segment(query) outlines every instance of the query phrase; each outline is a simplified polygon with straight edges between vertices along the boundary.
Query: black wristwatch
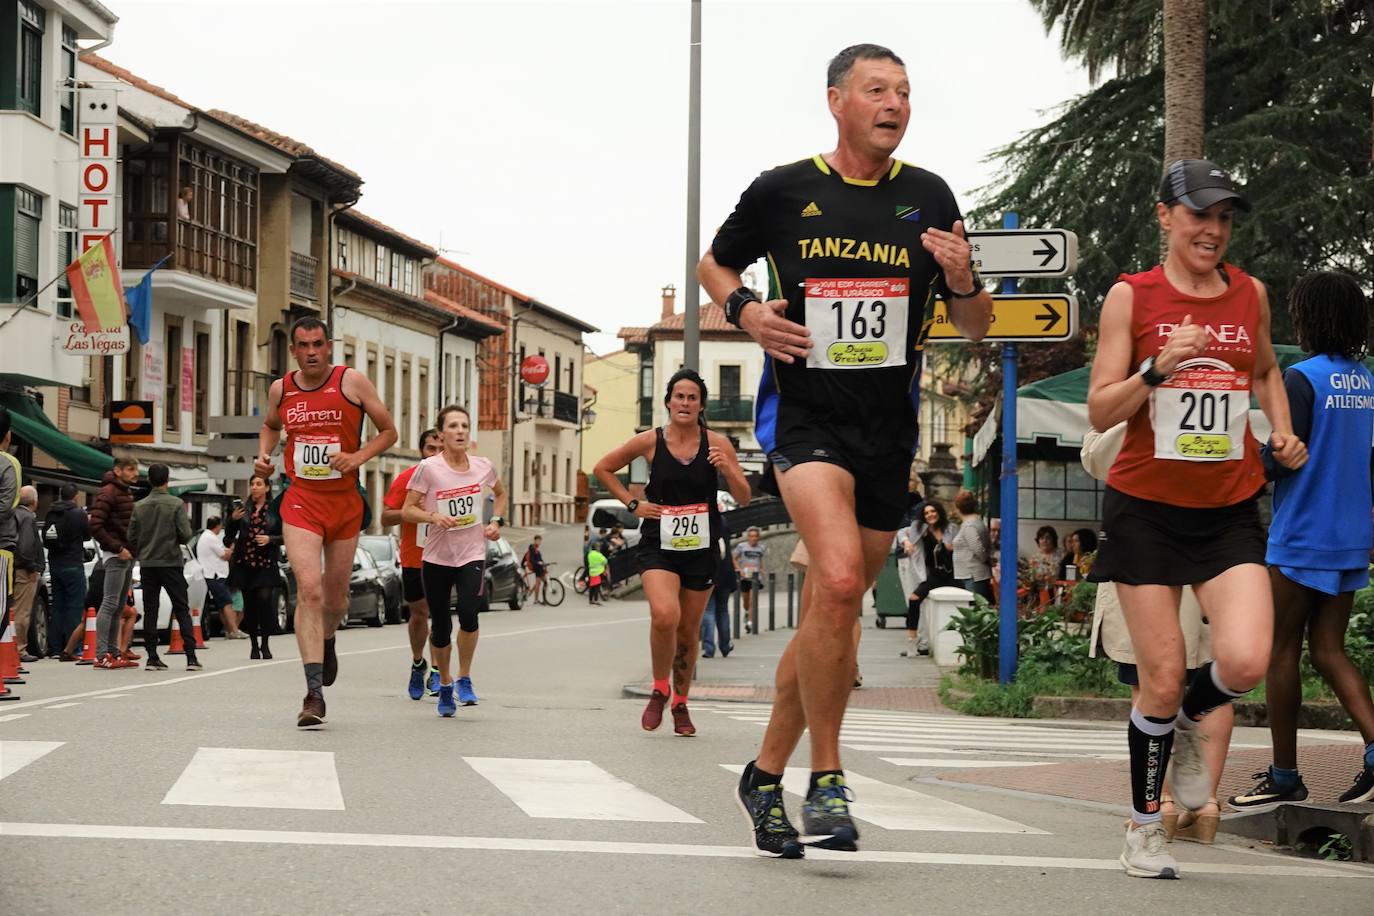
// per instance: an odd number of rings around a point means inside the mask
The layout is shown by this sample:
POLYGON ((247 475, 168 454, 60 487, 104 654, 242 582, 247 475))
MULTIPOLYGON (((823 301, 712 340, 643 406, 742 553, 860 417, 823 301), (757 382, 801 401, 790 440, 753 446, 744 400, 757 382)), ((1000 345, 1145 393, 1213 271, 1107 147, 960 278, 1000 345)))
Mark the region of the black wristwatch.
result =
POLYGON ((626 509, 632 513, 635 512, 637 508, 640 503, 640 499, 632 499, 626 504, 626 509))
POLYGON ((740 320, 743 307, 750 302, 760 302, 758 296, 751 290, 745 287, 740 287, 731 293, 724 304, 725 319, 731 324, 737 327, 742 327, 740 320))
POLYGON ((1153 387, 1157 387, 1167 381, 1169 376, 1158 371, 1155 367, 1156 360, 1154 356, 1149 356, 1139 365, 1139 374, 1143 382, 1148 386, 1153 387))
POLYGON ((959 300, 973 299, 986 290, 979 272, 975 269, 971 268, 971 274, 973 282, 971 291, 967 293, 960 293, 956 292, 952 289, 948 290, 952 299, 959 300))
POLYGON ((499 527, 503 527, 505 523, 504 517, 496 515, 491 518, 490 522, 495 524, 499 527))

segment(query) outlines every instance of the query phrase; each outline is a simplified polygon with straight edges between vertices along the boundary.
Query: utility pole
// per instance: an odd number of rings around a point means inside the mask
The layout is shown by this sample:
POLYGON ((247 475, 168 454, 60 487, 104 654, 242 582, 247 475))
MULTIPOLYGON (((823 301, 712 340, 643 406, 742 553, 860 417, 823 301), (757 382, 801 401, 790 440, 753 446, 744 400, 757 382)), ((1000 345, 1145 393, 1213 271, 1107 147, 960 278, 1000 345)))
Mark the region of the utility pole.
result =
POLYGON ((686 368, 697 369, 699 365, 699 283, 696 276, 696 270, 700 255, 700 146, 701 124, 701 0, 691 0, 690 86, 688 140, 688 186, 686 244, 686 265, 684 289, 684 364, 686 368))

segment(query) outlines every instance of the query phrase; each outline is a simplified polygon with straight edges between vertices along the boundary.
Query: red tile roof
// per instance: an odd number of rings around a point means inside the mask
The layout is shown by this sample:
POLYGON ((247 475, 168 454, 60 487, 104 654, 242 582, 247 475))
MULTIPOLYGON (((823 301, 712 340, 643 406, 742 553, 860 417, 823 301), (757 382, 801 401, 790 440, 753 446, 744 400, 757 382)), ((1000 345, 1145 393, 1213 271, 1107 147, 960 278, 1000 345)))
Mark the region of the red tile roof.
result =
POLYGON ((650 329, 646 327, 630 326, 632 327, 622 327, 619 331, 617 336, 621 338, 628 345, 648 343, 650 329))
POLYGON ((485 276, 450 259, 440 256, 437 260, 438 264, 473 278, 485 284, 508 294, 517 299, 528 302, 533 300, 532 296, 527 295, 485 276))
POLYGON ((504 333, 505 329, 504 325, 432 290, 426 289, 423 297, 430 303, 454 314, 465 318, 492 334, 499 334, 504 333))
POLYGON ((164 88, 148 82, 129 71, 94 53, 85 52, 80 54, 80 59, 105 72, 112 75, 118 79, 161 98, 191 110, 199 110, 196 106, 183 100, 164 88))
MULTIPOLYGON (((685 325, 685 313, 678 312, 649 327, 622 327, 617 335, 628 345, 648 343, 654 337, 676 338, 683 333, 685 325)), ((699 307, 699 328, 701 332, 711 333, 718 339, 722 337, 737 337, 742 340, 750 339, 748 333, 733 326, 725 318, 723 308, 709 301, 699 307)))
POLYGON ((222 121, 255 138, 295 157, 313 157, 327 164, 334 169, 360 182, 362 178, 356 172, 320 154, 307 144, 271 130, 250 120, 221 109, 212 109, 206 113, 216 119, 222 121))
POLYGON ((406 235, 374 218, 367 215, 356 209, 347 209, 339 212, 338 219, 347 220, 353 220, 390 235, 417 249, 426 252, 428 257, 437 257, 438 252, 432 246, 406 235))

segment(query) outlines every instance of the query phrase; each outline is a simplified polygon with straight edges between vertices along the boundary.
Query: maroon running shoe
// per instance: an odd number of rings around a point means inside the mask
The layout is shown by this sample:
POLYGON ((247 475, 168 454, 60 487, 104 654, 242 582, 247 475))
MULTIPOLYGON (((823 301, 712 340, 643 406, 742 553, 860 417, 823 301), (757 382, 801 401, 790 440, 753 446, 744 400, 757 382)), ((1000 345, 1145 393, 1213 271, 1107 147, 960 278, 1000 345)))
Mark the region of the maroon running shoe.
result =
POLYGON ((659 728, 662 722, 664 709, 670 697, 654 689, 641 717, 642 728, 647 731, 653 731, 659 728))
POLYGON ((311 692, 305 696, 302 709, 298 716, 298 727, 305 728, 318 727, 325 723, 326 706, 322 694, 311 692))
POLYGON ((695 736, 696 730, 688 714, 687 705, 684 701, 671 707, 671 712, 674 723, 674 732, 676 736, 690 737, 695 736))

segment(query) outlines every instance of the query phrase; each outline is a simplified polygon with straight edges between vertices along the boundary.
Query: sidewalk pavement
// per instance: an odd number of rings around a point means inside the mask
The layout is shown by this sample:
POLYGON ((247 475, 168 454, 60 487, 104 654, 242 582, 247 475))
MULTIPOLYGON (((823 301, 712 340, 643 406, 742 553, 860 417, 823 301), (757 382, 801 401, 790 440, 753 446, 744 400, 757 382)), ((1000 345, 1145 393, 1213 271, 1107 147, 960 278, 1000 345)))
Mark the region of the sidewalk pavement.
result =
MULTIPOLYGON (((1034 754, 1008 751, 1006 768, 982 764, 976 769, 936 769, 919 777, 995 791, 1013 791, 1124 811, 1129 807, 1129 761, 1086 756, 1080 760, 1025 763, 1034 754)), ((904 629, 875 629, 870 611, 864 617, 859 659, 864 686, 851 692, 849 707, 947 715, 954 719, 970 718, 943 707, 937 695, 941 672, 928 656, 912 660, 898 656, 906 644, 904 629)), ((777 660, 795 631, 779 629, 736 639, 730 657, 700 658, 690 697, 697 700, 770 703, 774 695, 773 682, 777 660)), ((1356 732, 1300 730, 1299 763, 1313 803, 1333 803, 1349 786, 1361 763, 1362 744, 1356 732)), ((1271 759, 1267 728, 1236 728, 1233 737, 1232 747, 1217 795, 1222 801, 1251 788, 1271 759)), ((1053 725, 1065 728, 1120 731, 1120 754, 1126 754, 1125 722, 1052 719, 998 720, 1012 727, 1053 725)), ((651 687, 647 680, 624 687, 625 696, 648 697, 651 687)))
MULTIPOLYGON (((914 712, 954 714, 943 706, 937 696, 941 673, 928 656, 913 660, 900 657, 899 653, 906 647, 905 631, 900 629, 877 629, 870 611, 864 617, 859 656, 863 687, 852 691, 849 708, 883 709, 914 712)), ((774 695, 774 679, 777 662, 794 632, 786 627, 753 635, 746 634, 735 640, 729 657, 699 658, 691 695, 695 699, 706 700, 770 703, 774 695)), ((642 683, 624 687, 627 696, 648 696, 652 687, 647 679, 642 683)))

